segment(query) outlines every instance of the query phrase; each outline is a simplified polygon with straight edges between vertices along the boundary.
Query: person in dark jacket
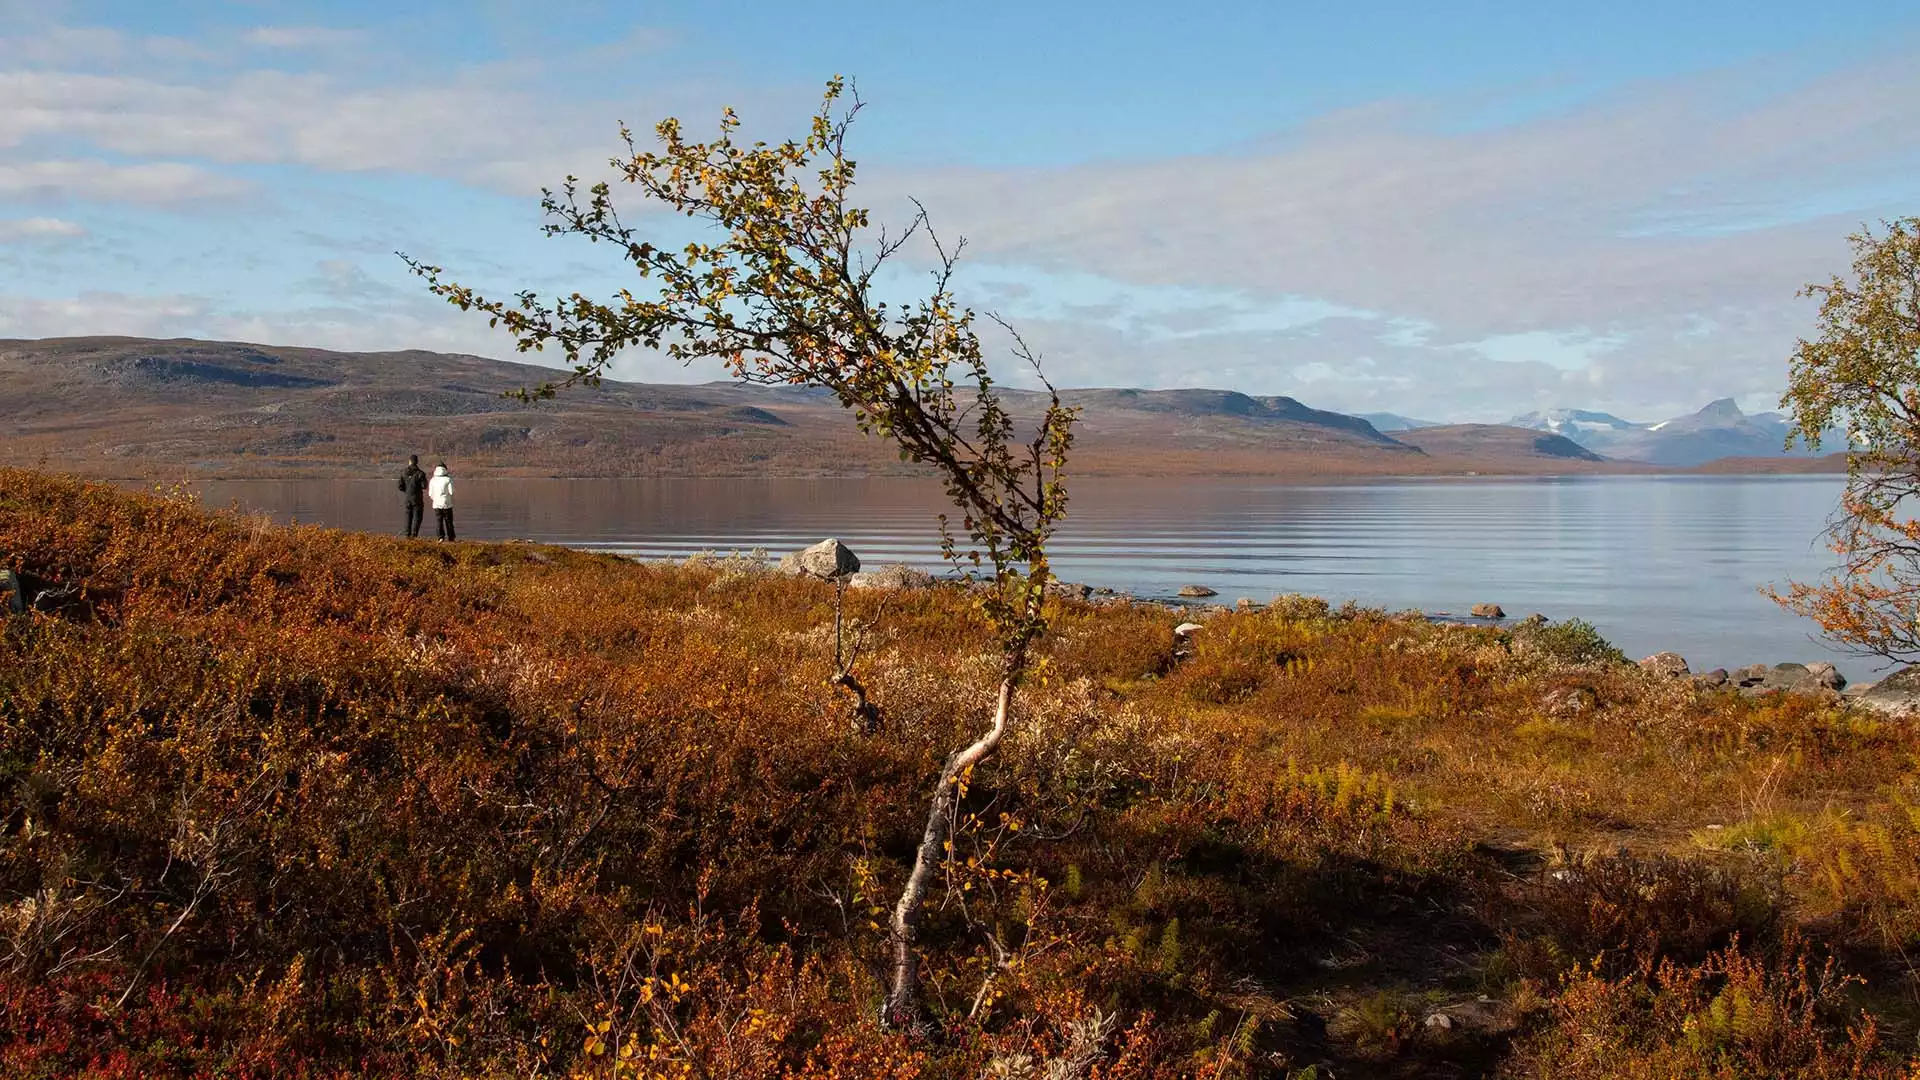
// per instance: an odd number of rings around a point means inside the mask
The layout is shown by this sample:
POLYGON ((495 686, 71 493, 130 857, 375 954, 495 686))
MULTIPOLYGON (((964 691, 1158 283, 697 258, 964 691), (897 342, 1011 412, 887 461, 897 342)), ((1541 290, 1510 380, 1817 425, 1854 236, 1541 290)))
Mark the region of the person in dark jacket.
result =
POLYGON ((428 476, 418 465, 418 455, 412 455, 406 468, 399 478, 399 489, 402 493, 406 514, 405 537, 417 538, 424 518, 425 498, 428 476))

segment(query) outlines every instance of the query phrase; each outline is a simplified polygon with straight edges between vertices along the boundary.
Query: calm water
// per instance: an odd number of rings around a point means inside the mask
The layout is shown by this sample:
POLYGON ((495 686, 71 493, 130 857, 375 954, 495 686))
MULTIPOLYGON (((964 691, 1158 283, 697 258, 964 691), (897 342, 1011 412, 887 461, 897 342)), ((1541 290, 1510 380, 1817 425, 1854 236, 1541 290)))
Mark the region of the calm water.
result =
MULTIPOLYGON (((1634 657, 1669 648, 1685 654, 1696 668, 1832 658, 1855 680, 1874 676, 1869 662, 1835 656, 1809 638, 1809 624, 1779 611, 1757 591, 1761 585, 1817 576, 1829 563, 1818 536, 1841 491, 1838 477, 1540 478, 1299 485, 1221 481, 1082 481, 1074 485, 1071 519, 1056 543, 1056 569, 1065 578, 1155 597, 1191 582, 1215 587, 1223 601, 1294 591, 1394 609, 1463 612, 1477 601, 1496 602, 1515 618, 1533 612, 1587 619, 1634 657)), ((518 480, 460 479, 457 518, 462 539, 524 538, 654 557, 761 548, 777 555, 831 535, 845 540, 871 567, 898 561, 939 570, 935 526, 940 494, 931 483, 906 480, 518 480)), ((210 505, 238 504, 286 519, 364 530, 399 531, 403 516, 392 481, 209 482, 203 492, 210 505)))

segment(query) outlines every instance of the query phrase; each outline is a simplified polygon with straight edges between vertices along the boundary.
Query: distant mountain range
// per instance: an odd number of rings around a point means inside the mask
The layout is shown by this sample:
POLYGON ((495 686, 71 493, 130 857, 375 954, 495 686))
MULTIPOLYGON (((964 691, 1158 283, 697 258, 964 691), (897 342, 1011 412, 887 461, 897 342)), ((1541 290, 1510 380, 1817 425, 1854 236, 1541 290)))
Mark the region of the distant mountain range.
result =
POLYGON ((1359 418, 1368 421, 1376 430, 1386 433, 1394 433, 1443 426, 1441 422, 1415 419, 1388 412, 1358 413, 1359 418))
MULTIPOLYGON (((1791 422, 1776 411, 1745 415, 1732 398, 1715 400, 1694 413, 1653 423, 1635 423, 1604 412, 1567 409, 1528 413, 1511 419, 1507 425, 1555 433, 1611 459, 1666 466, 1693 466, 1728 457, 1815 457, 1797 443, 1792 450, 1785 449, 1791 422)), ((1827 454, 1845 446, 1844 438, 1834 437, 1822 441, 1827 454)))
MULTIPOLYGON (((568 391, 552 402, 521 403, 501 394, 557 377, 554 369, 469 356, 416 351, 363 353, 184 339, 92 338, 0 341, 0 460, 127 478, 202 474, 264 477, 377 475, 411 451, 500 476, 843 476, 910 472, 884 440, 860 436, 832 396, 808 389, 727 383, 658 385, 612 381, 568 391)), ((1310 407, 1289 396, 1254 396, 1227 390, 1064 389, 1065 401, 1082 409, 1072 466, 1079 477, 1232 476, 1290 478, 1325 476, 1616 472, 1690 466, 1731 455, 1778 456, 1786 427, 1778 414, 1743 417, 1731 401, 1717 402, 1693 416, 1641 426, 1598 412, 1533 413, 1508 425, 1442 425, 1391 414, 1349 415, 1310 407)), ((1045 403, 1037 392, 1006 389, 1004 399, 1017 422, 1032 422, 1045 403)), ((1766 463, 1736 462, 1715 468, 1768 469, 1766 463)))

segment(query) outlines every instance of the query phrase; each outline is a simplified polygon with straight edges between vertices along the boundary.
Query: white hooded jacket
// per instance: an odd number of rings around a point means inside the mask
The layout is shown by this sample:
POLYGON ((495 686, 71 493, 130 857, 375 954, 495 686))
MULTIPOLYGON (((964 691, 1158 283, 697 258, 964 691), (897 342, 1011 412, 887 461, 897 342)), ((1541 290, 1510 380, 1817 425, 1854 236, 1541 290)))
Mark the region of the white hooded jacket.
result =
POLYGON ((437 510, 451 509, 453 505, 453 480, 445 466, 441 465, 436 467, 427 487, 427 494, 433 508, 437 510))

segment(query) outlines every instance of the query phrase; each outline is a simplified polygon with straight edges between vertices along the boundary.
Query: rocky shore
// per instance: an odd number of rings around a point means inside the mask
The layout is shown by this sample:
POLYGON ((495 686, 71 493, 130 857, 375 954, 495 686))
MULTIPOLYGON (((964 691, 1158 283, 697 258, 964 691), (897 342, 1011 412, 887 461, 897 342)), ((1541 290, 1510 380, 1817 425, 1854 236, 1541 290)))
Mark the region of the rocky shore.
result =
MULTIPOLYGON (((1638 667, 1656 677, 1688 680, 1703 690, 1719 690, 1753 698, 1774 694, 1808 695, 1837 704, 1846 703, 1895 717, 1920 716, 1920 664, 1905 668, 1877 682, 1851 685, 1830 661, 1756 663, 1730 671, 1722 667, 1696 674, 1682 654, 1666 651, 1639 660, 1638 667)), ((839 539, 828 539, 782 557, 774 567, 778 572, 845 581, 849 588, 909 589, 931 587, 941 580, 922 570, 898 564, 863 572, 861 559, 839 539)), ((1156 603, 1198 619, 1230 611, 1257 611, 1273 606, 1244 596, 1231 605, 1212 601, 1219 593, 1205 584, 1191 583, 1181 586, 1172 598, 1142 598, 1117 590, 1055 580, 1048 589, 1074 599, 1156 603)), ((1546 627, 1550 620, 1538 613, 1511 622, 1499 603, 1478 602, 1462 617, 1451 612, 1413 613, 1443 625, 1526 628, 1546 627)), ((1183 651, 1193 635, 1204 629, 1204 622, 1183 621, 1174 631, 1183 651)), ((1273 603, 1290 599, 1278 596, 1273 603)))

